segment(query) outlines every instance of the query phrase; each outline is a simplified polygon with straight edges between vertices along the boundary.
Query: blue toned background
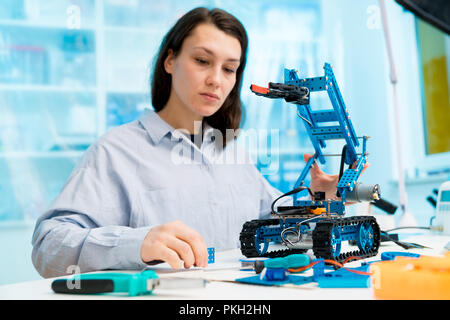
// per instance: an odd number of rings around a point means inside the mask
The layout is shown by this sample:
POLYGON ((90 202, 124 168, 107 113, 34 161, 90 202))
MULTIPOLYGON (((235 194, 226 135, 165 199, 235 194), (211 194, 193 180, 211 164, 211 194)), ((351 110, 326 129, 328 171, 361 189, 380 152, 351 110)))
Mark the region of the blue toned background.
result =
MULTIPOLYGON (((58 193, 77 161, 89 145, 110 128, 136 119, 144 108, 151 108, 148 83, 153 57, 164 35, 179 17, 196 6, 220 7, 237 16, 246 27, 250 41, 242 94, 245 110, 243 129, 259 129, 269 135, 271 129, 279 130, 278 142, 271 141, 273 147, 266 151, 260 144, 249 149, 269 182, 282 191, 290 191, 303 166, 302 153, 313 151, 293 105, 254 96, 248 89, 251 83, 266 85, 269 81, 282 82, 283 68, 297 68, 302 77, 322 76, 324 62, 331 63, 358 135, 371 135, 368 146, 370 167, 360 181, 380 184, 383 195, 388 201, 398 202, 391 88, 378 0, 296 0, 202 1, 170 0, 166 1, 126 0, 1 0, 0 5, 0 284, 40 279, 31 262, 31 238, 35 220, 47 207, 58 193)), ((391 1, 387 1, 395 57, 399 74, 400 101, 402 112, 402 136, 409 203, 419 225, 428 225, 434 209, 424 200, 432 190, 448 178, 446 174, 430 176, 419 168, 417 145, 424 142, 421 127, 422 104, 414 17, 391 1)), ((312 96, 312 107, 325 108, 330 106, 327 95, 312 96)), ((339 159, 327 162, 324 171, 337 174, 339 159)), ((374 210, 378 219, 388 225, 396 222, 380 211, 374 210)), ((340 151, 340 146, 330 145, 331 151, 340 151)), ((349 209, 351 215, 358 210, 356 206, 349 209)))

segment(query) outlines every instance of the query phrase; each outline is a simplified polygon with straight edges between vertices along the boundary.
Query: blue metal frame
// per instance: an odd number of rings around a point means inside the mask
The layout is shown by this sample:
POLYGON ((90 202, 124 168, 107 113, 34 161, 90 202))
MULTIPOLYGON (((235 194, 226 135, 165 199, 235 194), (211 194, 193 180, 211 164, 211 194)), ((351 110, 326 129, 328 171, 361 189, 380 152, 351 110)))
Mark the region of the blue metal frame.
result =
MULTIPOLYGON (((310 159, 304 168, 296 182, 294 188, 305 185, 305 180, 313 164, 318 159, 323 165, 326 161, 322 149, 326 148, 326 140, 334 139, 341 139, 345 140, 347 147, 344 161, 347 165, 351 165, 356 162, 356 168, 345 170, 337 186, 342 199, 341 203, 345 203, 345 195, 347 191, 352 191, 366 162, 366 143, 367 137, 362 137, 363 141, 361 156, 358 158, 357 149, 360 144, 337 83, 335 76, 329 63, 325 63, 324 68, 325 71, 323 76, 319 77, 299 79, 295 69, 285 69, 285 85, 294 85, 308 88, 310 94, 314 92, 327 91, 330 100, 333 108, 328 110, 312 110, 309 103, 310 95, 308 95, 308 104, 297 105, 297 112, 304 119, 303 123, 315 150, 314 157, 310 159), (329 122, 338 123, 338 125, 324 125, 329 122)), ((334 204, 332 209, 337 211, 329 211, 344 215, 344 205, 334 204)), ((311 206, 317 206, 317 204, 297 201, 298 195, 294 195, 294 205, 311 206)))
MULTIPOLYGON (((355 164, 353 168, 346 169, 337 185, 337 189, 341 197, 340 200, 319 201, 311 200, 298 200, 298 194, 293 194, 294 206, 317 208, 325 208, 327 214, 335 213, 343 217, 345 210, 346 192, 352 191, 366 163, 366 142, 368 137, 362 137, 362 151, 358 158, 357 148, 361 146, 338 86, 335 76, 329 63, 325 63, 323 76, 319 77, 299 79, 296 69, 284 69, 285 84, 309 89, 307 95, 296 101, 298 115, 302 117, 306 131, 315 149, 315 154, 306 164, 295 184, 294 189, 305 185, 306 178, 316 160, 319 160, 322 164, 326 163, 323 151, 326 146, 326 141, 332 139, 344 139, 346 144, 344 163, 350 166, 355 164), (327 91, 330 100, 333 108, 328 110, 312 110, 310 104, 310 93, 327 91), (333 125, 326 124, 333 121, 333 125)), ((342 241, 356 240, 358 246, 362 251, 373 246, 373 239, 369 235, 373 231, 371 225, 349 225, 332 231, 335 237, 330 245, 334 248, 333 256, 339 256, 341 249, 342 241)), ((261 256, 267 252, 270 242, 278 243, 282 242, 280 234, 286 228, 292 227, 306 220, 306 218, 292 218, 287 215, 280 219, 279 226, 259 227, 255 239, 255 244, 261 256)), ((277 96, 270 93, 271 89, 260 88, 254 93, 272 98, 277 96)), ((308 222, 316 222, 330 218, 322 215, 308 222)), ((299 231, 305 234, 308 228, 305 223, 299 231)))

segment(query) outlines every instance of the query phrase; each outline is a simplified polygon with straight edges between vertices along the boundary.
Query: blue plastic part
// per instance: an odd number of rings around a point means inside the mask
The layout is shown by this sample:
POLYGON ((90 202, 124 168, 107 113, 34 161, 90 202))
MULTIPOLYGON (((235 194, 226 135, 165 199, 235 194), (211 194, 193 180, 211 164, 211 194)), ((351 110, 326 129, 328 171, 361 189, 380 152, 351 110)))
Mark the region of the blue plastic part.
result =
POLYGON ((341 227, 339 227, 335 226, 334 228, 333 226, 330 243, 332 247, 332 253, 334 257, 338 257, 341 251, 342 238, 341 235, 341 227))
POLYGON ((285 281, 287 278, 287 273, 286 269, 282 268, 266 268, 265 274, 264 276, 264 280, 271 281, 285 281))
POLYGON ((208 264, 211 264, 215 262, 215 248, 213 247, 209 248, 207 248, 208 254, 208 264))
POLYGON ((291 284, 300 285, 308 283, 313 282, 313 277, 311 276, 303 276, 291 275, 287 275, 285 279, 276 281, 271 280, 261 279, 260 276, 256 275, 257 276, 253 276, 235 279, 235 281, 243 283, 260 285, 271 286, 279 286, 287 284, 291 284))
POLYGON ((288 270, 281 268, 266 268, 264 276, 261 279, 261 275, 247 277, 236 279, 237 282, 252 284, 272 286, 280 286, 286 284, 291 284, 300 285, 312 282, 317 282, 319 288, 369 288, 371 284, 371 280, 369 275, 364 275, 355 273, 348 270, 347 269, 365 272, 368 272, 370 264, 363 262, 360 267, 352 268, 342 268, 334 271, 324 272, 328 268, 323 259, 317 259, 312 262, 317 262, 313 267, 313 276, 307 276, 293 275, 286 272, 288 270))
POLYGON ((319 259, 314 261, 321 261, 313 266, 313 278, 315 282, 318 282, 320 278, 324 276, 325 272, 325 266, 324 259, 319 259))
POLYGON ((416 258, 418 258, 422 255, 408 252, 383 252, 381 255, 381 260, 384 261, 389 260, 393 260, 398 256, 416 258))
MULTIPOLYGON (((317 282, 319 287, 324 288, 366 288, 370 287, 370 275, 365 275, 357 274, 342 268, 335 271, 325 273, 325 264, 322 258, 320 262, 313 266, 314 273, 313 278, 315 282, 317 282)), ((362 263, 360 267, 356 268, 347 268, 349 269, 366 272, 367 272, 370 266, 366 263, 362 263)))
POLYGON ((360 250, 366 252, 372 248, 374 243, 374 232, 373 228, 370 223, 365 223, 360 225, 359 224, 358 236, 356 240, 357 240, 357 244, 360 250))
POLYGON ((327 274, 323 277, 318 280, 318 286, 321 288, 369 288, 371 283, 370 276, 362 275, 355 274, 345 270, 346 274, 338 274, 330 275, 332 274, 327 274))
MULTIPOLYGON (((365 275, 357 274, 347 270, 344 268, 329 272, 325 272, 326 266, 323 259, 319 259, 320 262, 314 265, 313 268, 314 275, 313 276, 315 282, 317 282, 319 287, 326 288, 365 288, 370 287, 370 275, 365 275)), ((349 269, 366 272, 368 271, 369 267, 368 263, 362 263, 360 267, 356 268, 347 268, 349 269)))

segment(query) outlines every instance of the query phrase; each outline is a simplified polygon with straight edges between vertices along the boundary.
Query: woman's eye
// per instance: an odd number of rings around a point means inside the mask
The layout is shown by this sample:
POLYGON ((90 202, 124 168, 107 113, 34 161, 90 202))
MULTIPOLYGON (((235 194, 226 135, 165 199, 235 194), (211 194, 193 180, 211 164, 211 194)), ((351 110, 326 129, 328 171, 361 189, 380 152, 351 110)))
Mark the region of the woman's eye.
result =
POLYGON ((235 73, 235 70, 234 69, 226 68, 224 69, 226 73, 231 73, 229 74, 234 73, 235 73))
POLYGON ((207 61, 203 59, 199 58, 194 59, 200 64, 207 64, 207 61))

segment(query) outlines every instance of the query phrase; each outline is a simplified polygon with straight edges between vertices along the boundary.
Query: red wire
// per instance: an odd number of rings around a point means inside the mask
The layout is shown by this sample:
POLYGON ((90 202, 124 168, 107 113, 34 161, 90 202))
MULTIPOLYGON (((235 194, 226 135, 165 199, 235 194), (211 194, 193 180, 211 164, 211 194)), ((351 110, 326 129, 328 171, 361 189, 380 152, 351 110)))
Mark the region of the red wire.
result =
MULTIPOLYGON (((371 273, 357 270, 350 269, 345 267, 340 263, 336 261, 328 259, 324 259, 324 263, 332 264, 338 266, 339 268, 343 268, 348 271, 356 274, 363 275, 371 275, 371 273)), ((320 262, 320 260, 318 261, 313 262, 306 266, 294 269, 289 267, 288 271, 291 272, 295 273, 304 271, 310 268, 320 262)), ((357 260, 362 259, 359 257, 352 256, 347 258, 343 261, 344 264, 350 260, 357 260)))

